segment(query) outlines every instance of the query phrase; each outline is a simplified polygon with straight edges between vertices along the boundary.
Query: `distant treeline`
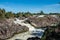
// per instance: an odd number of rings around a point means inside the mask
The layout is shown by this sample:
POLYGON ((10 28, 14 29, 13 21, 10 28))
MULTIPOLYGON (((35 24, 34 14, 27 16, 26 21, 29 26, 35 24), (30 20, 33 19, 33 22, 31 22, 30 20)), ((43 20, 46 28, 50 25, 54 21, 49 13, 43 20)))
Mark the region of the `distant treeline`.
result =
POLYGON ((10 18, 19 17, 23 16, 26 17, 34 15, 60 15, 60 13, 48 13, 48 14, 43 12, 43 11, 38 12, 40 13, 36 13, 26 12, 20 12, 16 13, 10 12, 6 12, 6 10, 5 9, 1 9, 0 7, 0 18, 10 18))

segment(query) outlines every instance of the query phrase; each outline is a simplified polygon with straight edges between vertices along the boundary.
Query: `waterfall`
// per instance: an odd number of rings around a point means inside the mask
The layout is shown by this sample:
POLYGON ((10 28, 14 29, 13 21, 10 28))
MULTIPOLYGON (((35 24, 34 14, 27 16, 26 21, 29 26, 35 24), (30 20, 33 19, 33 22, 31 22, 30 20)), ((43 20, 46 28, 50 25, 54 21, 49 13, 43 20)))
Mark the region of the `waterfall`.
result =
POLYGON ((35 30, 34 26, 30 25, 29 23, 27 24, 22 21, 28 20, 27 19, 27 18, 23 20, 20 20, 16 18, 16 21, 13 22, 16 24, 20 24, 21 26, 25 26, 29 28, 29 31, 31 31, 35 30))

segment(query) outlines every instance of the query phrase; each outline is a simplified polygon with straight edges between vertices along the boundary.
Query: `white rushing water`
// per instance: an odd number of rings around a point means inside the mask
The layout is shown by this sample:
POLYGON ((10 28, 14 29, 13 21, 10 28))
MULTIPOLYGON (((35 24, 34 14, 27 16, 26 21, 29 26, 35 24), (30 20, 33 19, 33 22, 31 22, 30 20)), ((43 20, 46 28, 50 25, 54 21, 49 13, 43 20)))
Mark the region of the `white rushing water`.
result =
POLYGON ((29 31, 27 32, 22 33, 18 34, 17 34, 13 37, 7 40, 13 40, 18 39, 27 40, 27 38, 31 37, 35 37, 37 35, 32 35, 30 34, 38 33, 41 35, 39 37, 41 38, 43 34, 43 32, 46 30, 40 29, 33 28, 35 27, 33 26, 28 23, 24 23, 25 20, 27 20, 27 18, 23 20, 20 20, 16 18, 16 20, 14 20, 15 25, 16 24, 20 24, 21 26, 25 26, 29 28, 29 31), (41 33, 39 33, 39 32, 40 32, 41 33))
POLYGON ((33 26, 28 23, 24 23, 23 21, 27 20, 27 18, 23 20, 20 20, 16 18, 16 21, 13 22, 16 24, 20 24, 21 26, 25 26, 29 28, 29 31, 34 31, 39 30, 44 32, 44 30, 40 29, 33 28, 35 27, 33 26))
POLYGON ((35 29, 32 25, 24 23, 23 21, 27 20, 27 18, 23 20, 20 20, 16 18, 16 21, 13 22, 16 24, 20 24, 21 26, 25 26, 29 28, 29 31, 35 30, 35 29))

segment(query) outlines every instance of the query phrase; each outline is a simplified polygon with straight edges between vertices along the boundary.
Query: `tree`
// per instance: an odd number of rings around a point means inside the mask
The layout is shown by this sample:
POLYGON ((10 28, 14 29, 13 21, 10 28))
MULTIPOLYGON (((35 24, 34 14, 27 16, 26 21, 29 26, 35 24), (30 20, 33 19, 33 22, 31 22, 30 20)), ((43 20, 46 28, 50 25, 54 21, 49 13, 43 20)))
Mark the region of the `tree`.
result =
POLYGON ((60 15, 60 13, 49 13, 49 15, 60 15))
POLYGON ((16 15, 16 17, 22 17, 23 16, 23 12, 18 12, 16 15))
POLYGON ((37 15, 44 15, 44 12, 42 10, 39 14, 38 12, 37 15))
POLYGON ((40 14, 44 14, 43 10, 42 12, 41 10, 40 14))
POLYGON ((29 12, 25 12, 24 15, 26 17, 32 16, 33 15, 29 12))
POLYGON ((12 12, 8 12, 5 14, 6 18, 14 18, 14 14, 12 12))
POLYGON ((0 18, 5 18, 5 13, 6 13, 5 9, 0 9, 0 18))

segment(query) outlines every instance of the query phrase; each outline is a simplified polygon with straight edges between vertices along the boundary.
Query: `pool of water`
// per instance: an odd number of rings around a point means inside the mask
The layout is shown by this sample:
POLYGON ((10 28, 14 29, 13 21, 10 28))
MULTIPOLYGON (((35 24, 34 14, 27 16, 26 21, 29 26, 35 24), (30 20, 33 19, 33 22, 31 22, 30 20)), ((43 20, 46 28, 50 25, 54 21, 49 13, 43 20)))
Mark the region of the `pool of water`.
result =
POLYGON ((12 37, 12 38, 6 40, 27 40, 29 38, 33 37, 37 37, 42 38, 42 34, 43 35, 45 31, 41 31, 46 29, 41 29, 43 30, 39 29, 37 29, 33 31, 29 31, 22 33, 17 34, 12 37))
POLYGON ((42 36, 44 32, 41 31, 41 32, 32 33, 31 35, 40 36, 42 36))
POLYGON ((36 31, 33 31, 31 35, 33 35, 41 38, 43 35, 46 29, 38 29, 40 30, 36 29, 36 31))

